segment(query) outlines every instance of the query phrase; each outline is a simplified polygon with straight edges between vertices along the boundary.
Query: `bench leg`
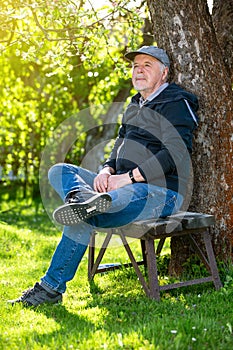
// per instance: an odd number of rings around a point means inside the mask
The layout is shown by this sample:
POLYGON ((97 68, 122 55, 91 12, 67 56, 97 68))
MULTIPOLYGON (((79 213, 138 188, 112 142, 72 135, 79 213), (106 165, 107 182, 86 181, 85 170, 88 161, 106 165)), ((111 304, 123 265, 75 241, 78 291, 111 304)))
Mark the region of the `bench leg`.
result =
POLYGON ((148 276, 150 293, 150 297, 159 301, 160 299, 160 289, 158 280, 158 276, 156 258, 154 242, 154 240, 150 238, 149 238, 145 241, 146 247, 147 258, 148 276))
POLYGON ((145 240, 140 239, 142 240, 140 240, 141 245, 141 249, 142 255, 143 263, 145 270, 145 274, 147 271, 147 266, 146 251, 145 240))
POLYGON ((159 256, 161 252, 165 242, 166 238, 161 238, 159 241, 156 251, 156 255, 159 256))
POLYGON ((91 237, 89 245, 88 256, 88 280, 90 280, 92 279, 91 274, 94 263, 95 253, 95 237, 96 233, 94 232, 91 237))
MULTIPOLYGON (((149 238, 141 243, 143 255, 144 262, 144 266, 148 268, 148 286, 144 277, 141 272, 125 237, 123 234, 120 234, 121 239, 127 252, 133 267, 146 294, 149 298, 153 299, 160 300, 160 291, 159 287, 158 278, 154 240, 149 238)), ((108 233, 95 261, 95 234, 92 235, 89 247, 88 266, 88 277, 89 281, 93 280, 95 275, 98 270, 98 267, 102 259, 109 242, 112 236, 112 233, 108 233)))
POLYGON ((203 235, 205 246, 209 261, 209 265, 211 272, 211 273, 213 280, 214 285, 216 289, 217 290, 221 288, 222 286, 222 284, 219 275, 215 257, 214 254, 209 230, 203 233, 203 235))
POLYGON ((89 281, 93 280, 94 277, 98 269, 100 263, 103 257, 108 245, 110 240, 112 236, 112 234, 110 231, 106 236, 98 255, 95 261, 94 262, 95 243, 95 235, 92 236, 89 248, 88 269, 88 277, 89 281))
POLYGON ((196 254, 198 255, 200 259, 203 263, 208 271, 211 273, 210 265, 208 260, 206 256, 200 247, 196 240, 192 234, 188 234, 187 237, 196 254))
POLYGON ((137 261, 135 259, 130 247, 129 246, 127 241, 124 235, 125 234, 120 234, 121 239, 124 245, 124 247, 129 257, 133 267, 134 267, 134 269, 145 292, 148 297, 153 298, 151 295, 151 293, 148 287, 144 277, 139 268, 138 265, 137 261))

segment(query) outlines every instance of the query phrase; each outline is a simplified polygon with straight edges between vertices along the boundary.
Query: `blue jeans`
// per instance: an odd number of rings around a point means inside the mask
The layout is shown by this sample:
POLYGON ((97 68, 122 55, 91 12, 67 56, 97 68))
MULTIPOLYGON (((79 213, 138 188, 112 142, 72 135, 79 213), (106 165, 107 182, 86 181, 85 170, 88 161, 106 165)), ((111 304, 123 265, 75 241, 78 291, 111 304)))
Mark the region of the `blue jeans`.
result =
MULTIPOLYGON (((89 243, 92 232, 96 228, 107 228, 123 226, 135 221, 153 218, 165 217, 179 210, 182 204, 183 198, 175 192, 161 187, 144 183, 136 183, 108 192, 112 199, 111 207, 105 213, 93 216, 86 221, 73 226, 64 226, 62 238, 56 249, 51 261, 51 263, 45 275, 41 280, 50 288, 64 294, 66 288, 66 283, 72 279, 85 252, 89 243)), ((69 193, 76 189, 87 188, 93 190, 93 181, 97 174, 90 171, 74 165, 61 163, 53 166, 49 171, 49 180, 54 189, 64 201, 69 193)))

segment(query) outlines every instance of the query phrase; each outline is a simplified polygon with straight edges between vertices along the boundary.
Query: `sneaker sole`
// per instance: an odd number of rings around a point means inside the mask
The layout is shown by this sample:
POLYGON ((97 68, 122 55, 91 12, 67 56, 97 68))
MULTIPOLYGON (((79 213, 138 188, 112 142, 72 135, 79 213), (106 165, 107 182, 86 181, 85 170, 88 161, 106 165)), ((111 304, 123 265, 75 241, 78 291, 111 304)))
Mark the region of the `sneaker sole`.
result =
POLYGON ((61 224, 66 226, 70 226, 75 225, 87 219, 92 216, 103 213, 110 207, 111 203, 111 197, 108 193, 94 196, 90 199, 82 203, 68 203, 61 206, 54 211, 53 216, 54 220, 61 224))

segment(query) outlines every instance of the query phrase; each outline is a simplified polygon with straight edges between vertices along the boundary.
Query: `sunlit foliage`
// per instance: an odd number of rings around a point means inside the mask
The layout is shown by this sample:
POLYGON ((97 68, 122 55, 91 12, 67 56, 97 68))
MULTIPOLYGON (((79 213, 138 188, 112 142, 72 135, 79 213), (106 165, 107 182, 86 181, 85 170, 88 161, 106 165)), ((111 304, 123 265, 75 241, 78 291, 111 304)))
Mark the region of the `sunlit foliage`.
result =
MULTIPOLYGON (((41 151, 57 126, 68 117, 93 104, 110 103, 119 90, 129 80, 129 70, 123 56, 126 50, 137 47, 142 39, 142 31, 144 10, 138 1, 100 1, 96 7, 96 1, 74 1, 64 0, 42 1, 7 1, 0 2, 0 19, 1 23, 0 38, 0 62, 1 68, 0 91, 0 117, 1 121, 0 138, 0 153, 1 179, 6 179, 9 173, 27 183, 37 183, 41 151)), ((83 145, 86 137, 80 137, 79 143, 69 156, 69 161, 79 161, 83 155, 83 145)), ((82 131, 82 120, 78 120, 78 129, 82 131)))

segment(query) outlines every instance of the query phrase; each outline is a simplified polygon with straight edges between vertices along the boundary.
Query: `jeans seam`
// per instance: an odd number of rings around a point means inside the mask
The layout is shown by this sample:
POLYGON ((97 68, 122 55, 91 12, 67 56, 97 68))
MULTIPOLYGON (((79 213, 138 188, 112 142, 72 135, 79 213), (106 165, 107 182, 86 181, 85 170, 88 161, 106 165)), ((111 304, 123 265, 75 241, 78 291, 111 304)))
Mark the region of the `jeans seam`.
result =
POLYGON ((165 203, 162 203, 154 208, 154 215, 156 216, 158 216, 159 210, 161 210, 161 213, 164 208, 172 203, 176 203, 175 202, 177 198, 174 194, 169 200, 164 202, 165 203), (157 215, 156 214, 157 212, 157 215))

